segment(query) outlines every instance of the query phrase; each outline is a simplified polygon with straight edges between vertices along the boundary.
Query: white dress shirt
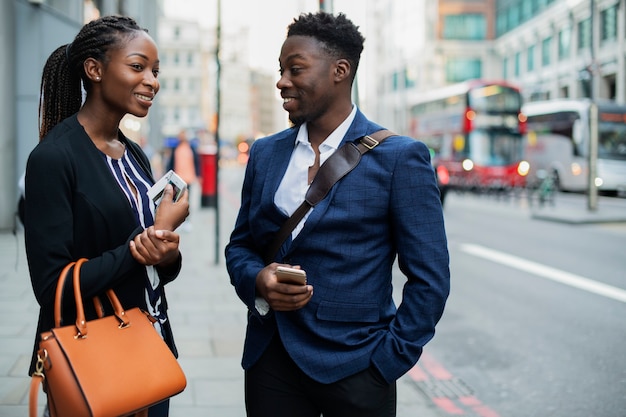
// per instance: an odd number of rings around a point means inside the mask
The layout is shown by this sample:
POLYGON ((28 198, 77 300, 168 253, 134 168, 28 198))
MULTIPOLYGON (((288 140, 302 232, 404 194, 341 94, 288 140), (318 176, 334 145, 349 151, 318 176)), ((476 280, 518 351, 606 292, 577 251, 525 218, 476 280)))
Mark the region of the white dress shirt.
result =
MULTIPOLYGON (((295 143, 295 148, 292 154, 288 167, 275 195, 274 201, 276 205, 284 214, 291 216, 304 200, 305 195, 310 185, 308 181, 308 174, 309 168, 315 163, 315 153, 308 139, 308 132, 307 125, 305 122, 299 129, 295 143)), ((319 146, 320 156, 320 167, 338 148, 340 143, 347 132, 355 117, 357 107, 353 105, 351 113, 319 146)), ((302 229, 307 218, 311 211, 311 209, 294 229, 291 234, 292 240, 296 237, 302 229)))
MULTIPOLYGON (((274 203, 286 215, 291 216, 304 200, 305 195, 310 185, 308 181, 308 171, 315 161, 315 153, 309 141, 307 124, 305 123, 300 126, 295 142, 295 148, 293 152, 287 169, 274 197, 274 203)), ((357 107, 353 104, 351 113, 324 141, 319 147, 320 155, 320 166, 338 149, 339 145, 355 118, 357 107)), ((255 306, 260 315, 266 315, 270 308, 266 300, 260 297, 256 297, 255 306)), ((291 236, 293 240, 302 229, 312 209, 311 209, 294 229, 291 236)))

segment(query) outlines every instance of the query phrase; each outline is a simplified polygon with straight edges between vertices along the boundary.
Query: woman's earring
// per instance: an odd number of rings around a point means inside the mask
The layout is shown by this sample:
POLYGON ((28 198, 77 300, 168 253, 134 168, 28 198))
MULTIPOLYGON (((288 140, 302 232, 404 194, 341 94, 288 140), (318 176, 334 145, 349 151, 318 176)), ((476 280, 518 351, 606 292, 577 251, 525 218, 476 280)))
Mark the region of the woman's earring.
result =
POLYGON ((98 76, 96 77, 96 81, 100 81, 101 78, 98 76))

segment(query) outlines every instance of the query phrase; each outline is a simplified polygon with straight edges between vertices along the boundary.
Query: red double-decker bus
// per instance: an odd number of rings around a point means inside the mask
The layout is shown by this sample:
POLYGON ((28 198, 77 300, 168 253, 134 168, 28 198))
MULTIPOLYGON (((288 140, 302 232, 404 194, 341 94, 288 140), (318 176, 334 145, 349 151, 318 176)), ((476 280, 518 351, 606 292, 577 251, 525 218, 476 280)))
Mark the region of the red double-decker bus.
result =
POLYGON ((524 135, 526 128, 525 116, 521 112, 522 98, 518 88, 504 82, 491 82, 483 80, 473 80, 420 94, 416 102, 412 103, 410 110, 410 133, 413 137, 426 143, 433 154, 433 165, 436 171, 443 201, 449 189, 480 192, 487 191, 506 191, 516 188, 525 187, 529 167, 524 158, 524 135))

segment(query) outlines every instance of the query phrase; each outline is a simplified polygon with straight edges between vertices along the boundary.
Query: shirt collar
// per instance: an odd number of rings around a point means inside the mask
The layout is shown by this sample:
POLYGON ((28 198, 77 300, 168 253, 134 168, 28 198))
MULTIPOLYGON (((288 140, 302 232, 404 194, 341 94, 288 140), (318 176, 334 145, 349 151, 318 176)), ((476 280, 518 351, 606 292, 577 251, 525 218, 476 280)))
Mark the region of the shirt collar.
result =
MULTIPOLYGON (((336 150, 347 132, 356 115, 357 109, 356 105, 353 104, 351 113, 347 117, 324 141, 320 146, 320 152, 331 149, 336 150)), ((305 121, 300 127, 296 139, 296 145, 300 143, 307 145, 309 145, 307 124, 305 121)))

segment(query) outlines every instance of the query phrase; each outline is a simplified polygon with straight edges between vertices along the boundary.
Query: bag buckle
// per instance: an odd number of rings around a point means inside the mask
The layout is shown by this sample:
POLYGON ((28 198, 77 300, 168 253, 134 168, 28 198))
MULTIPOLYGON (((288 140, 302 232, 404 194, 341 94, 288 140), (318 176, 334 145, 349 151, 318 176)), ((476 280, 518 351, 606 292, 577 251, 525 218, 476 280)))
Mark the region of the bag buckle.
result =
POLYGON ((42 358, 38 352, 37 357, 37 361, 35 367, 35 371, 32 375, 37 376, 44 378, 45 378, 44 372, 44 363, 48 358, 48 353, 46 349, 43 349, 43 351, 44 357, 42 358))
POLYGON ((364 146, 370 150, 371 150, 379 144, 379 141, 376 140, 370 136, 369 135, 365 135, 361 140, 361 142, 364 146), (367 138, 367 142, 366 140, 367 138))

